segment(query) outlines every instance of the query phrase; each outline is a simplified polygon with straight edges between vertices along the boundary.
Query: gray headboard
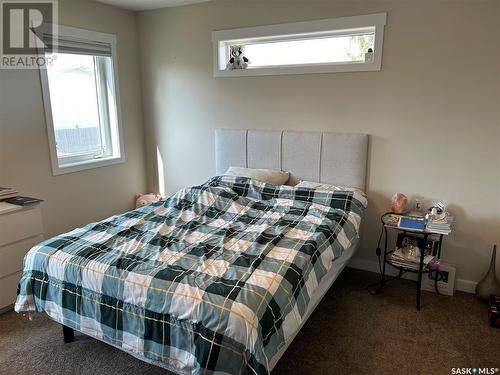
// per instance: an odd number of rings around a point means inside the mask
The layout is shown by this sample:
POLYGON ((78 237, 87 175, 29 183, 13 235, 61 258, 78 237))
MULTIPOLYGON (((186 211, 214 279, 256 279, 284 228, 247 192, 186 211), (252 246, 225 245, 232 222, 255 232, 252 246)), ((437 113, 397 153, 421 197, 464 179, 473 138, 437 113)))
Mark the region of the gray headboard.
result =
POLYGON ((368 147, 368 134, 318 132, 272 131, 237 129, 215 129, 216 171, 217 175, 223 174, 229 166, 235 166, 253 168, 262 168, 289 171, 292 176, 291 181, 304 180, 355 187, 365 190, 368 147))

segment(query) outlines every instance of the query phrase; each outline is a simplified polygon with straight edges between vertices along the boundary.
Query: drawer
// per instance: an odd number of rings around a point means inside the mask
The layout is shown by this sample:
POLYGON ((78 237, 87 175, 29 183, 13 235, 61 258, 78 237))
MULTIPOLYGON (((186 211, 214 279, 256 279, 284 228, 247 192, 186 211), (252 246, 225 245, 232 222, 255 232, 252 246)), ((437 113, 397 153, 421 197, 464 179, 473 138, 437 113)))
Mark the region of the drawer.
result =
POLYGON ((10 213, 4 215, 0 215, 0 246, 15 242, 20 240, 38 235, 43 232, 41 214, 40 208, 38 206, 31 209, 26 209, 10 213))
POLYGON ((0 278, 22 270, 22 263, 25 255, 29 249, 35 245, 43 240, 42 234, 37 236, 26 239, 4 246, 0 247, 0 278))
POLYGON ((19 281, 21 277, 21 272, 19 272, 4 278, 0 278, 0 310, 6 307, 15 303, 17 295, 17 288, 19 281))

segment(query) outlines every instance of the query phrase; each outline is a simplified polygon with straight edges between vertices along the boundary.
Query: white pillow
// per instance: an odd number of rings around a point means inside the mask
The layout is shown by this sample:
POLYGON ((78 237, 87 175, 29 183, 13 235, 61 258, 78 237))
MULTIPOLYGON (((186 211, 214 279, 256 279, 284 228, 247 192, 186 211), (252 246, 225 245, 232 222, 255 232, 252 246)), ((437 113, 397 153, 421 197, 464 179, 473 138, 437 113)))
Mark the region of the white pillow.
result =
POLYGON ((301 181, 294 187, 301 188, 299 187, 308 188, 321 190, 332 191, 351 191, 362 192, 361 190, 356 188, 338 185, 334 185, 317 182, 305 181, 301 181))
POLYGON ((239 167, 235 167, 231 166, 223 175, 229 176, 233 176, 246 177, 254 179, 262 182, 271 184, 276 185, 283 185, 289 178, 289 173, 277 170, 265 169, 256 169, 239 167))

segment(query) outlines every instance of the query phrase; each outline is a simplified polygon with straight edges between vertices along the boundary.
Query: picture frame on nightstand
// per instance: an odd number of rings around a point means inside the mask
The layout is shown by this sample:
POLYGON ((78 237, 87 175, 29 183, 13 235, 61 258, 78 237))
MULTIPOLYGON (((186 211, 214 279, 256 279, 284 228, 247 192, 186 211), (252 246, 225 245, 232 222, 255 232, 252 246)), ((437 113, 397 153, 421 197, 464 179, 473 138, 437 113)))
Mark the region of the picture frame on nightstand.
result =
POLYGON ((439 272, 438 276, 437 287, 440 294, 446 295, 453 296, 455 289, 455 277, 456 269, 455 265, 443 263, 439 264, 439 270, 430 270, 429 273, 425 274, 422 283, 422 290, 430 291, 435 293, 435 280, 436 272, 439 272))

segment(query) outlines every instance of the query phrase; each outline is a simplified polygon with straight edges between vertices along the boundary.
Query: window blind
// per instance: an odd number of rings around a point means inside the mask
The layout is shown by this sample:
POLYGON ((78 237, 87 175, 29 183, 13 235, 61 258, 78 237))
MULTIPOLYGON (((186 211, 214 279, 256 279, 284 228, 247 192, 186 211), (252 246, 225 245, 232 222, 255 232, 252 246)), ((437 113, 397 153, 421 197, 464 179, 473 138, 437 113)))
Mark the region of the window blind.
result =
POLYGON ((103 42, 85 40, 81 40, 74 38, 60 36, 56 38, 44 33, 43 38, 44 43, 51 49, 60 53, 82 54, 98 56, 111 56, 111 44, 103 42))

